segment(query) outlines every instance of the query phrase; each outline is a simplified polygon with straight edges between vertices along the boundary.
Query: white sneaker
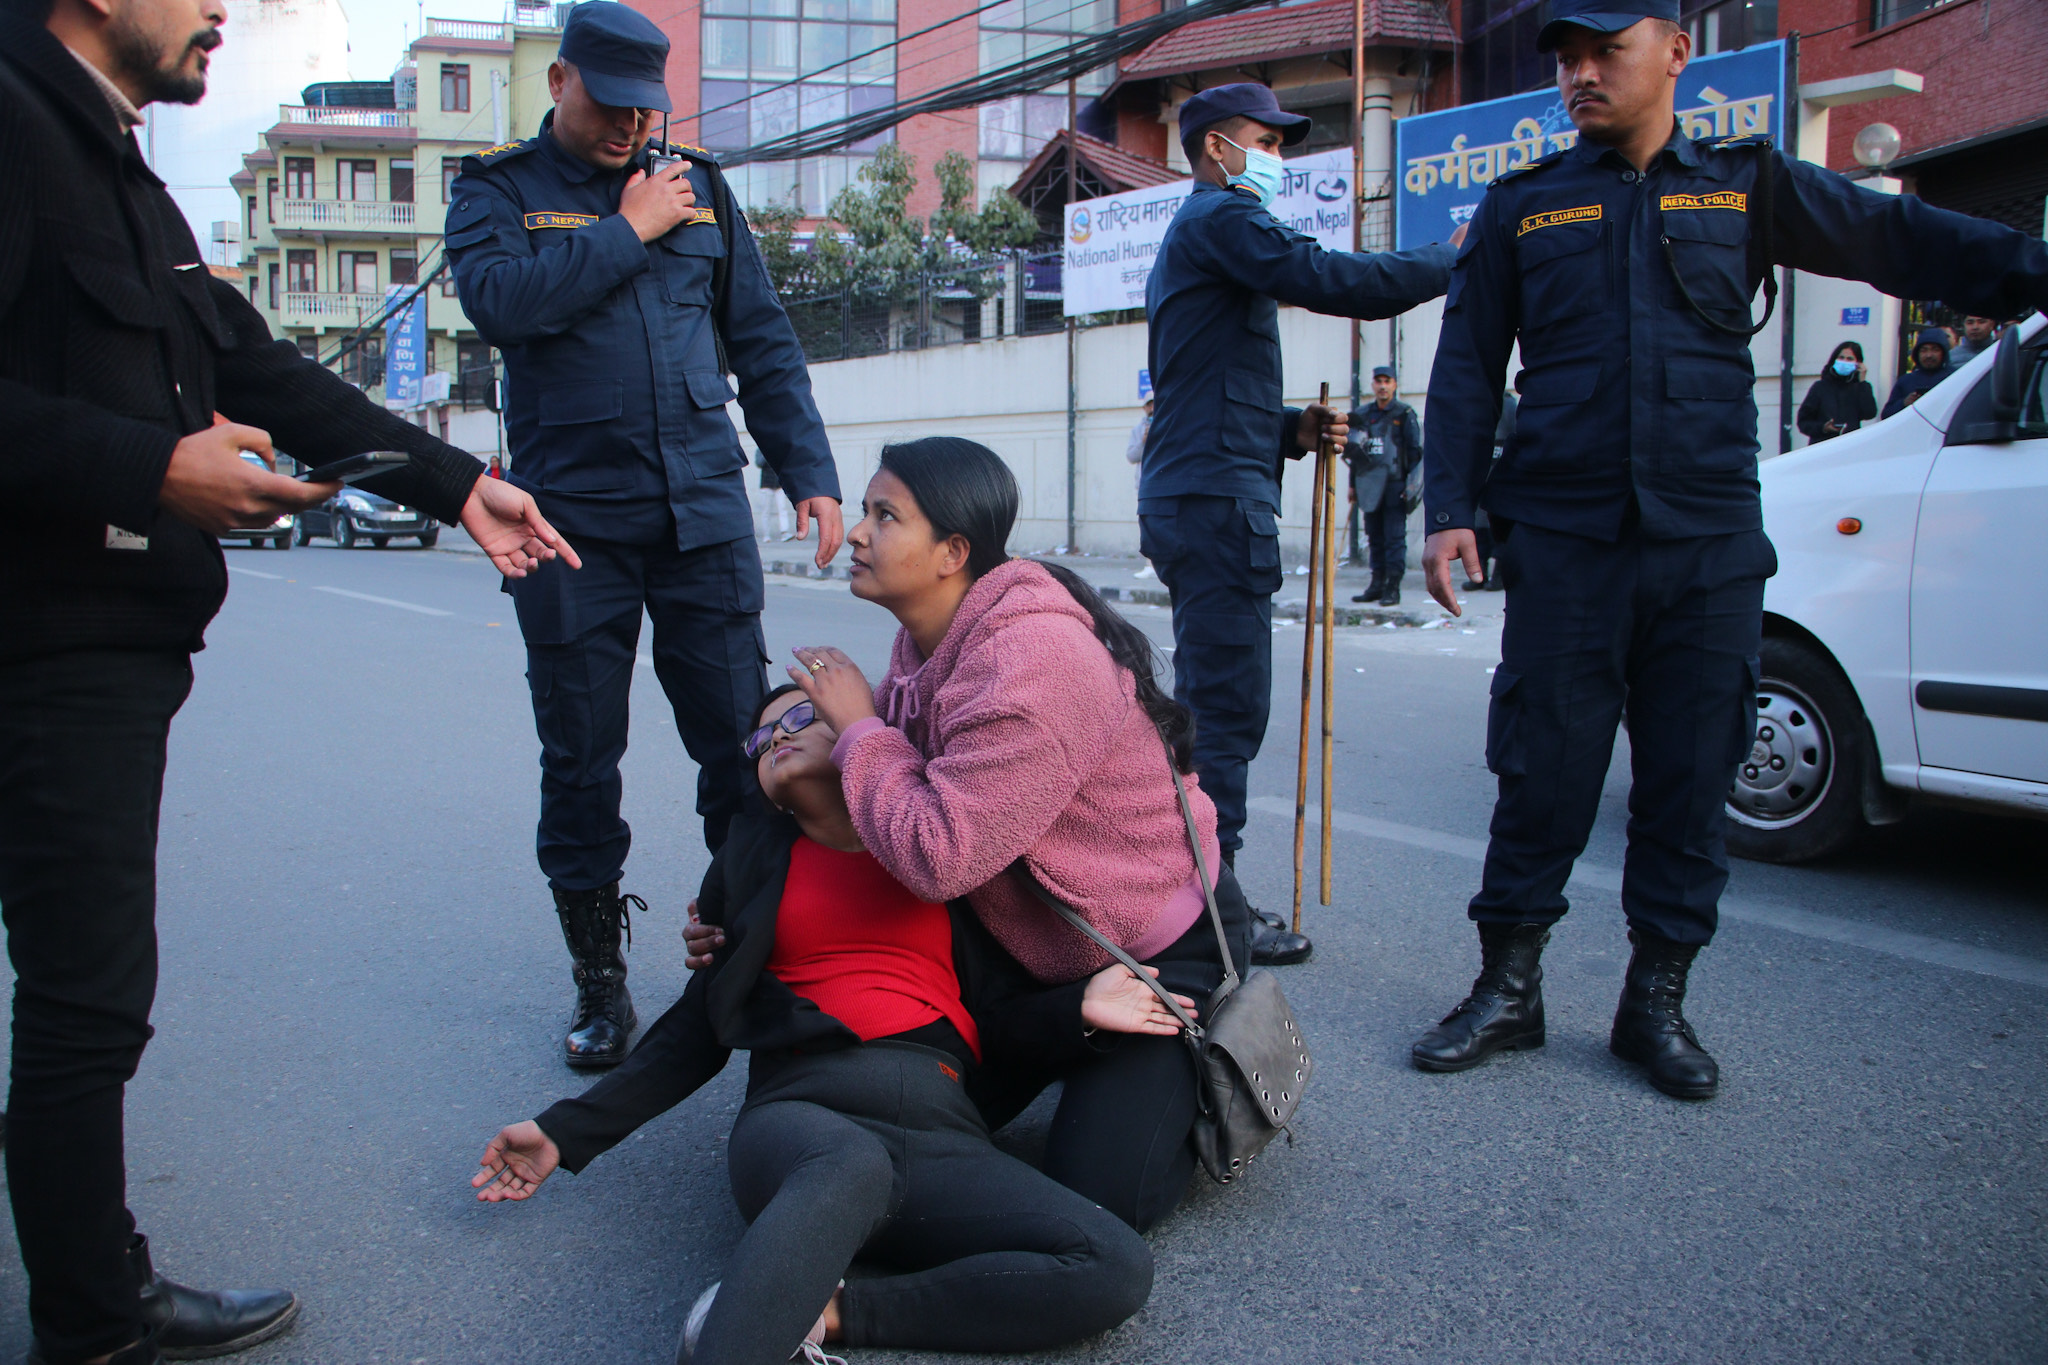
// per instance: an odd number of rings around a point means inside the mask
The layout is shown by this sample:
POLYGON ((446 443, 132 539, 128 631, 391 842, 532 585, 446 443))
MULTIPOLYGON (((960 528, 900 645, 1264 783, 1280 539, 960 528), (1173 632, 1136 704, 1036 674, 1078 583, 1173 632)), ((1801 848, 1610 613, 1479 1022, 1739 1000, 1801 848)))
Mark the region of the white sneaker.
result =
MULTIPOLYGON (((807 1365, 850 1365, 844 1358, 827 1353, 823 1347, 826 1330, 825 1316, 822 1312, 804 1341, 789 1359, 803 1362, 807 1365)), ((835 1288, 835 1294, 843 1289, 846 1282, 842 1279, 835 1288)))
POLYGON ((720 1282, 714 1282, 696 1300, 687 1314, 676 1354, 676 1365, 690 1365, 695 1359, 697 1346, 708 1314, 720 1287, 720 1282))

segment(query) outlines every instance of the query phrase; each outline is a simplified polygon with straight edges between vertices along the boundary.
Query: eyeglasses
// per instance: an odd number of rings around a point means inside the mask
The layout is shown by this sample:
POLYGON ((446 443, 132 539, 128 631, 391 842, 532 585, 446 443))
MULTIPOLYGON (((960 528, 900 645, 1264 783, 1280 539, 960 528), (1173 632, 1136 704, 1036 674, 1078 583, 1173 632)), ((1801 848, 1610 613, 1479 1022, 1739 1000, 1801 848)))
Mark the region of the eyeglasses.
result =
POLYGON ((775 721, 754 731, 743 741, 742 748, 746 758, 755 759, 770 746, 777 730, 793 735, 811 725, 817 719, 814 704, 807 700, 793 705, 775 721))

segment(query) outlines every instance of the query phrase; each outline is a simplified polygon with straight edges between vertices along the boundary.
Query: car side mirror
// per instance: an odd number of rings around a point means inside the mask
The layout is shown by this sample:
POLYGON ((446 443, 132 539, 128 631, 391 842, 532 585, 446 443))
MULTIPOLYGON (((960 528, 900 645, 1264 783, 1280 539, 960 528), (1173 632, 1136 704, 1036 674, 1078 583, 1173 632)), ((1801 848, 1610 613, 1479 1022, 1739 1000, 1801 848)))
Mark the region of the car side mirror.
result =
POLYGON ((2005 443, 2020 439, 2027 362, 2022 350, 2019 325, 2008 326, 1995 348, 1991 375, 1979 382, 1959 407, 1945 441, 1945 445, 2005 443))
POLYGON ((1991 376, 1992 420, 2009 424, 2016 428, 2022 414, 2024 369, 2018 325, 2006 327, 1996 347, 1991 376))

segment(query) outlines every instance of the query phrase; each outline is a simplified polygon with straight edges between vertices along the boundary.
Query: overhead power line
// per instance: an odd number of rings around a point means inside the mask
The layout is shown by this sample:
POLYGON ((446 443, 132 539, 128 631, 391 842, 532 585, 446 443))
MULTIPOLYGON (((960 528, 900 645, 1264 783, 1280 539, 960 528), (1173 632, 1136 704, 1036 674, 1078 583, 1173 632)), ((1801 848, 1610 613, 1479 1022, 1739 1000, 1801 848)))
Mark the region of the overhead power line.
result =
POLYGON ((916 115, 947 112, 1017 95, 1039 92, 1059 82, 1098 69, 1184 25, 1250 8, 1267 0, 1200 0, 1183 8, 1080 39, 1067 46, 994 69, 895 103, 720 155, 722 166, 735 167, 761 161, 778 161, 830 153, 887 130, 916 115))

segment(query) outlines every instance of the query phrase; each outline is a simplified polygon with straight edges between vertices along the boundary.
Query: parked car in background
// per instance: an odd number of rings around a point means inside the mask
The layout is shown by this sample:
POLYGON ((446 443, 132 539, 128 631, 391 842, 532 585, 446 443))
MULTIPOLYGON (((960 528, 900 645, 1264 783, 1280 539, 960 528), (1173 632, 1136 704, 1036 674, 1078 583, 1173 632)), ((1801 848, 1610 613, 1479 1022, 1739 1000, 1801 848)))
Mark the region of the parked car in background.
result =
POLYGON ((2048 819, 2048 319, 2038 315, 2008 328, 1998 344, 1890 419, 1762 463, 1760 471, 1765 528, 1778 550, 1781 570, 1766 587, 1758 727, 1726 806, 1729 848, 1741 856, 1777 862, 1804 862, 1843 847, 1865 827, 1900 820, 1913 799, 2048 819))
POLYGON ((302 545, 315 536, 329 536, 340 549, 351 549, 362 539, 381 549, 394 537, 416 538, 421 547, 432 547, 438 541, 439 523, 427 515, 360 488, 348 487, 335 497, 301 514, 297 540, 302 545))
MULTIPOLYGON (((244 542, 251 548, 260 548, 266 540, 277 550, 290 550, 296 541, 303 543, 298 514, 287 514, 257 528, 231 530, 222 534, 217 538, 223 542, 244 542)), ((255 466, 266 467, 259 456, 245 451, 241 457, 255 466)), ((279 472, 289 472, 287 460, 280 455, 278 466, 279 472)))

